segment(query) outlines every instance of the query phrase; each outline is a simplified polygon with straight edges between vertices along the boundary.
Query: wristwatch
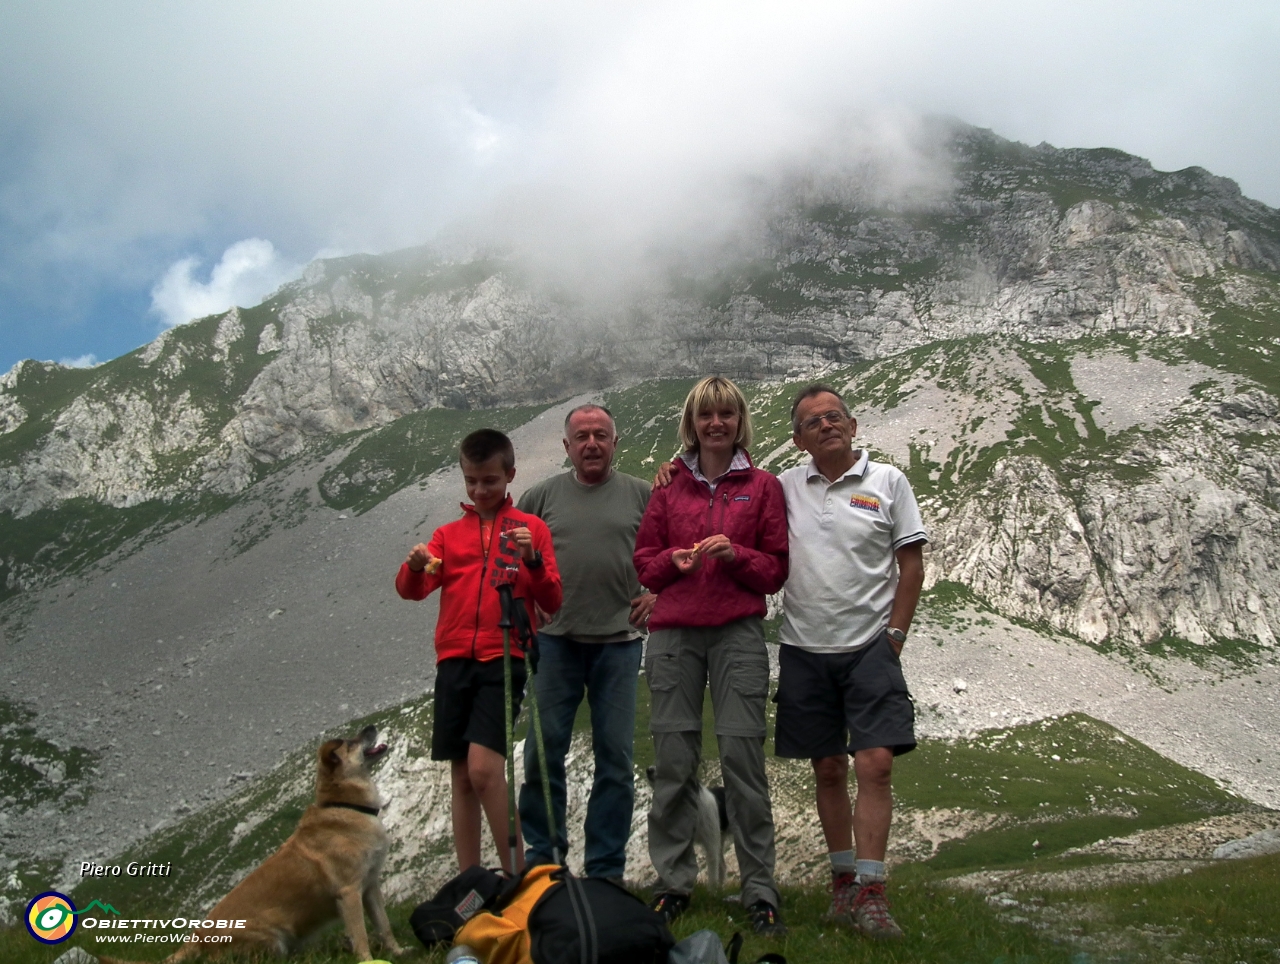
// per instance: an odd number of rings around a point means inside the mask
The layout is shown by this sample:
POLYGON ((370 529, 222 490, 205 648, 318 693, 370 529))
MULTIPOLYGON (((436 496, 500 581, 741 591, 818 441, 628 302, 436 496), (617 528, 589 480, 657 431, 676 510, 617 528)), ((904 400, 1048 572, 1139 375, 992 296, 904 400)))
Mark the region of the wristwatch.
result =
POLYGON ((544 563, 540 550, 535 549, 534 558, 528 561, 524 564, 529 568, 534 569, 539 569, 543 567, 544 563))
POLYGON ((886 630, 886 635, 892 640, 900 645, 904 644, 907 637, 906 631, 896 628, 891 627, 886 630))

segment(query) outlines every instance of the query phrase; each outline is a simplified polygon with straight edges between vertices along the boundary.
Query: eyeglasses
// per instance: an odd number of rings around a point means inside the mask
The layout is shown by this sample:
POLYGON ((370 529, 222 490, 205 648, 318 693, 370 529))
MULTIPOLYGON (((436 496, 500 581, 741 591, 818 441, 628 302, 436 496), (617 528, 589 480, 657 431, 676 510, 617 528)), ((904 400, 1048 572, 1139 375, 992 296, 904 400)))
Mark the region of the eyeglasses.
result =
POLYGON ((822 414, 816 415, 806 419, 800 423, 801 430, 810 431, 817 428, 824 422, 834 425, 840 425, 847 417, 844 412, 837 410, 833 410, 822 414))

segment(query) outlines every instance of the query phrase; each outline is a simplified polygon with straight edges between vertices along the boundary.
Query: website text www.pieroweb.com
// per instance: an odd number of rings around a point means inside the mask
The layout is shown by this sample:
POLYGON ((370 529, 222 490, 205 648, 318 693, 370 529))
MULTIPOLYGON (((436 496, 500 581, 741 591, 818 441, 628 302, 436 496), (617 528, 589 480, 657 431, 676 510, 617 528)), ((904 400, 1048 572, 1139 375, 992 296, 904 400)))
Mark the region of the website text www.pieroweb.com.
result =
POLYGON ((166 943, 179 944, 190 943, 213 944, 229 943, 234 936, 225 931, 246 928, 247 920, 184 918, 150 918, 142 919, 85 917, 80 926, 86 931, 93 930, 95 942, 101 944, 117 943, 122 944, 162 944, 166 943))

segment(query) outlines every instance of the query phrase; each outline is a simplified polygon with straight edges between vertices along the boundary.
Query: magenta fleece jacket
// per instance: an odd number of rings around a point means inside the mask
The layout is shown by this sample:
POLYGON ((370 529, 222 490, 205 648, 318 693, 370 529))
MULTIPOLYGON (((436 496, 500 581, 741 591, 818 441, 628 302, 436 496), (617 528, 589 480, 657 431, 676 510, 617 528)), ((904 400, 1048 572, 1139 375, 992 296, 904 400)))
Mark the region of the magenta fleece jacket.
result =
POLYGON ((637 535, 634 562, 641 584, 659 596, 648 623, 650 630, 691 626, 718 626, 746 617, 766 614, 765 595, 781 590, 788 573, 788 530, 783 490, 775 475, 755 468, 730 471, 718 484, 714 493, 677 460, 671 485, 654 491, 637 535), (728 535, 736 556, 731 564, 707 557, 698 571, 682 576, 672 561, 673 549, 686 549, 716 533, 728 535))

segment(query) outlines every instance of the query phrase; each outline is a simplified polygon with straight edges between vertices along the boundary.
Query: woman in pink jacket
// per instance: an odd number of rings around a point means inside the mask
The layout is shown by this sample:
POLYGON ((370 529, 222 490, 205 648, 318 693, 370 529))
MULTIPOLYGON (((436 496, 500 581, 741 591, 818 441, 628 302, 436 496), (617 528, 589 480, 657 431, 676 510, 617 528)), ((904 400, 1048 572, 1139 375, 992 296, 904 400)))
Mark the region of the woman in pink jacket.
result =
POLYGON ((671 921, 686 909, 698 873, 692 845, 697 821, 703 697, 709 681, 728 810, 740 870, 742 901, 758 934, 785 934, 778 911, 779 897, 774 880, 774 829, 763 751, 769 666, 762 625, 767 595, 781 589, 788 572, 787 521, 782 487, 773 475, 753 467, 746 449, 751 440, 750 418, 742 392, 730 380, 711 376, 697 383, 686 399, 679 432, 684 452, 676 461, 670 485, 654 491, 637 536, 634 560, 641 584, 659 595, 650 618, 645 670, 651 694, 651 723, 656 759, 653 802, 648 821, 650 856, 660 879, 652 906, 671 921))

